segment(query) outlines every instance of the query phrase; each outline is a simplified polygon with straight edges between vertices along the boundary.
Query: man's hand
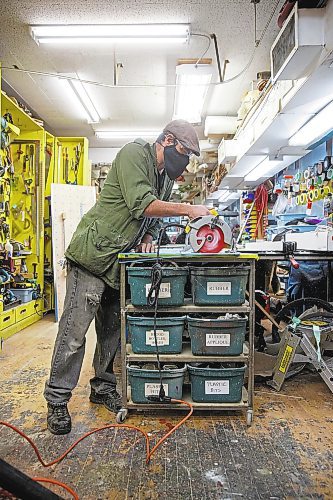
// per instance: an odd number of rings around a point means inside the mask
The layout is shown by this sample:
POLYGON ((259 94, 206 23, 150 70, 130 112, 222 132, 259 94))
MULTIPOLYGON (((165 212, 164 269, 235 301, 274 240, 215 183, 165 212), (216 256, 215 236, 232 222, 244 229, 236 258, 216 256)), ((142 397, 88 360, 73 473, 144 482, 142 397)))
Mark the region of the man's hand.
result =
POLYGON ((204 216, 211 215, 210 211, 209 210, 206 206, 200 205, 188 205, 188 212, 187 214, 190 219, 195 219, 195 218, 204 216))
POLYGON ((156 252, 156 248, 154 244, 153 243, 153 238, 150 234, 146 233, 142 239, 141 243, 136 247, 136 252, 139 253, 152 253, 156 252))

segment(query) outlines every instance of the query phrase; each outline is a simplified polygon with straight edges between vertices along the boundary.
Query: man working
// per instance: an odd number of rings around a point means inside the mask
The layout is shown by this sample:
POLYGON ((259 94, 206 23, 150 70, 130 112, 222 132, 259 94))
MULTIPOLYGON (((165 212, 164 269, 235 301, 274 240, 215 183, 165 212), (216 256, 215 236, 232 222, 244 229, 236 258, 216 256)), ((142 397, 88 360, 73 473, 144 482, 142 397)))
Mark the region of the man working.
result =
POLYGON ((68 264, 67 285, 64 309, 60 322, 52 359, 49 379, 46 384, 44 395, 48 404, 48 429, 55 434, 65 434, 71 431, 71 418, 67 408, 67 404, 78 381, 84 356, 86 332, 94 318, 97 340, 93 363, 95 375, 90 381, 91 387, 90 402, 103 405, 110 411, 117 412, 121 406, 120 396, 116 389, 116 378, 113 371, 113 362, 119 342, 120 328, 119 293, 119 267, 117 254, 139 246, 142 252, 153 251, 153 241, 157 234, 160 217, 183 215, 191 219, 210 214, 206 207, 167 202, 169 201, 174 180, 182 174, 189 162, 190 154, 200 155, 198 138, 194 128, 186 121, 176 120, 169 123, 153 145, 139 139, 124 146, 115 158, 97 203, 81 220, 66 252, 68 264))

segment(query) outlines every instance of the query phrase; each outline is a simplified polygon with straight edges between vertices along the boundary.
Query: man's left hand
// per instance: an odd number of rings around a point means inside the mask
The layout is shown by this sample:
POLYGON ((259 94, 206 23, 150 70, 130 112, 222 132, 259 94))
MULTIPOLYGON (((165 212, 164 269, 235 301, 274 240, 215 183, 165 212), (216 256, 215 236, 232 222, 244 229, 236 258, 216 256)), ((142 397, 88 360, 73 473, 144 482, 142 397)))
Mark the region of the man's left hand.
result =
POLYGON ((141 242, 136 248, 136 252, 139 253, 152 253, 156 252, 156 246, 153 242, 153 237, 149 234, 145 234, 141 242))

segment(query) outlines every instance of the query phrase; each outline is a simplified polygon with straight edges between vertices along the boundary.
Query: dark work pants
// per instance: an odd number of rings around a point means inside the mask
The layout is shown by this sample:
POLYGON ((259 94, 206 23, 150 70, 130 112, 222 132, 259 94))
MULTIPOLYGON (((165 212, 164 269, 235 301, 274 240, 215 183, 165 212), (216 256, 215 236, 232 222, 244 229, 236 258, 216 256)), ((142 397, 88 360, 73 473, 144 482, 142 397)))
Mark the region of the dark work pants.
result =
POLYGON ((45 386, 44 396, 47 401, 53 404, 60 404, 68 402, 78 381, 85 352, 86 334, 91 323, 95 318, 95 324, 97 340, 93 363, 95 375, 90 381, 91 387, 99 394, 107 393, 111 387, 116 385, 116 378, 113 371, 113 361, 119 344, 120 332, 120 305, 119 292, 107 286, 104 282, 87 271, 74 266, 69 266, 67 281, 66 294, 63 313, 60 320, 51 363, 50 377, 45 386))

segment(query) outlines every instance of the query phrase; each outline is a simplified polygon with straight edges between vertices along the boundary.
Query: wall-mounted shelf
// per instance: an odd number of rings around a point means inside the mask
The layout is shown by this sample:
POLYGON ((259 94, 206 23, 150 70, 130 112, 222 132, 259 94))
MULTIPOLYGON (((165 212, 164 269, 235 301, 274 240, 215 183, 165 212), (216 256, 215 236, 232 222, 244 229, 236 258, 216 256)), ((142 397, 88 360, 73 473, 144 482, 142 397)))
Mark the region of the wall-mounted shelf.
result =
MULTIPOLYGON (((228 144, 229 148, 233 155, 237 154, 235 162, 220 184, 220 188, 241 189, 258 185, 262 182, 263 177, 252 183, 244 182, 244 176, 256 166, 253 162, 254 157, 258 157, 257 165, 262 157, 281 155, 286 157, 286 161, 277 167, 276 173, 306 155, 308 151, 304 148, 299 146, 293 147, 289 146, 289 138, 313 116, 333 99, 331 58, 330 53, 333 48, 333 6, 326 8, 325 39, 326 47, 316 61, 315 65, 308 69, 306 77, 295 80, 280 80, 269 86, 248 114, 232 140, 233 144, 228 144)), ((305 67, 308 62, 304 61, 305 67)))

